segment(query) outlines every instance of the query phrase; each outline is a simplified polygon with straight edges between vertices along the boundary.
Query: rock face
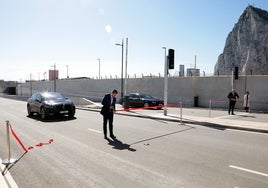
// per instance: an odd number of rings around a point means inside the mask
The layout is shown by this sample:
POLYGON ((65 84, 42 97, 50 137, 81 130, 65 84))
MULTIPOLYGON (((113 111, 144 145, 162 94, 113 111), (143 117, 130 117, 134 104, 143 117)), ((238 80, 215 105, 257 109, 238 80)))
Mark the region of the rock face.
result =
POLYGON ((235 25, 232 31, 228 35, 225 45, 223 53, 219 55, 218 60, 215 65, 214 70, 214 74, 226 75, 231 74, 231 71, 237 66, 240 74, 244 75, 247 74, 263 75, 268 74, 268 12, 264 10, 250 6, 248 6, 240 17, 238 22, 235 25))

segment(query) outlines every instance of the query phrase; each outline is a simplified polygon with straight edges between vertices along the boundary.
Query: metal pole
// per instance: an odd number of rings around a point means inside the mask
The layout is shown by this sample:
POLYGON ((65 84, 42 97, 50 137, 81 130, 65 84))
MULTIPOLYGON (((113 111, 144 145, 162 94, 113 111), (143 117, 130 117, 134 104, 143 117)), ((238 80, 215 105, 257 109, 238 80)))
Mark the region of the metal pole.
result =
POLYGON ((32 74, 30 72, 30 96, 32 96, 32 74))
POLYGON ((168 83, 167 70, 168 72, 167 67, 167 60, 166 51, 166 47, 163 47, 164 51, 165 51, 164 58, 164 116, 167 116, 167 93, 168 83))
POLYGON ((7 140, 8 154, 8 160, 9 162, 11 157, 10 146, 10 141, 9 126, 9 121, 6 121, 6 128, 7 140))
POLYGON ((56 63, 54 63, 54 92, 56 92, 56 63))
POLYGON ((180 101, 180 124, 183 125, 182 120, 182 101, 180 101))
POLYGON ((211 116, 211 98, 209 101, 209 119, 211 116))
POLYGON ((197 72, 196 67, 196 63, 197 57, 195 54, 195 58, 194 69, 194 95, 196 98, 197 94, 197 82, 196 84, 197 80, 196 75, 197 77, 196 72, 197 72))
POLYGON ((122 63, 121 68, 121 97, 122 99, 124 95, 123 90, 124 92, 123 79, 123 62, 124 58, 123 60, 124 52, 124 39, 122 39, 122 46, 121 44, 122 50, 122 60, 121 58, 122 63))
POLYGON ((67 80, 69 77, 69 67, 70 66, 66 65, 67 69, 67 80))
POLYGON ((122 54, 121 63, 121 97, 123 100, 124 92, 123 86, 124 88, 123 84, 124 86, 123 81, 123 64, 124 50, 124 39, 122 39, 122 43, 121 44, 117 43, 115 45, 121 46, 122 50, 121 56, 122 54))
POLYGON ((100 58, 97 59, 99 63, 99 74, 98 78, 100 79, 100 58))
POLYGON ((21 90, 20 94, 22 97, 22 79, 20 79, 20 90, 21 90))
POLYGON ((2 161, 2 164, 6 165, 14 163, 16 161, 15 159, 11 159, 10 143, 10 136, 9 131, 10 133, 9 128, 9 122, 7 119, 6 123, 6 127, 7 141, 8 154, 8 158, 2 161))
POLYGON ((128 52, 128 38, 126 38, 126 51, 125 66, 125 76, 124 91, 124 95, 128 94, 127 93, 127 66, 128 52))
POLYGON ((232 69, 232 71, 231 75, 232 73, 231 78, 231 89, 234 89, 234 71, 232 69))

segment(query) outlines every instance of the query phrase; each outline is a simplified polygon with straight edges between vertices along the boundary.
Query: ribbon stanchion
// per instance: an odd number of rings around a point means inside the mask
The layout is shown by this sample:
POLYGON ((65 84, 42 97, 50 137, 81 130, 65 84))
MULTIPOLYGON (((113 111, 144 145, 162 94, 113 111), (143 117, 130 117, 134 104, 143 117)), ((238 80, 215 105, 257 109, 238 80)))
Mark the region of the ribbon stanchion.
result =
MULTIPOLYGON (((28 151, 34 149, 34 146, 32 146, 26 147, 25 146, 21 140, 18 136, 13 129, 11 123, 10 125, 9 121, 6 121, 7 134, 7 138, 8 154, 8 159, 2 161, 2 164, 6 165, 5 169, 2 171, 2 175, 4 175, 6 171, 13 167, 28 151), (19 145, 20 145, 24 152, 18 159, 11 159, 10 141, 10 132, 19 145)), ((53 139, 49 139, 48 142, 39 142, 39 143, 35 145, 36 147, 40 147, 44 145, 50 144, 54 141, 53 139)))
POLYGON ((9 127, 9 122, 7 119, 6 123, 6 127, 7 141, 8 154, 8 158, 3 160, 2 163, 3 164, 7 166, 8 165, 13 164, 18 160, 16 159, 11 158, 11 154, 10 143, 10 136, 9 132, 10 126, 9 127))

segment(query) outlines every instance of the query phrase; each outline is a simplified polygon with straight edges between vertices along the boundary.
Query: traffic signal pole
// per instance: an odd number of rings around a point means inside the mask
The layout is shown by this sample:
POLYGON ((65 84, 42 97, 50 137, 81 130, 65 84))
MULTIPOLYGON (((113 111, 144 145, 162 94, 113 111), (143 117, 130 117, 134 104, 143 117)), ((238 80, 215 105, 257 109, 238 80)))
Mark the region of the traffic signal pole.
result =
POLYGON ((166 47, 163 47, 164 51, 165 49, 164 62, 164 116, 167 116, 167 96, 168 92, 167 94, 168 90, 167 92, 168 86, 168 79, 167 75, 168 77, 167 73, 168 74, 167 59, 166 51, 166 47))

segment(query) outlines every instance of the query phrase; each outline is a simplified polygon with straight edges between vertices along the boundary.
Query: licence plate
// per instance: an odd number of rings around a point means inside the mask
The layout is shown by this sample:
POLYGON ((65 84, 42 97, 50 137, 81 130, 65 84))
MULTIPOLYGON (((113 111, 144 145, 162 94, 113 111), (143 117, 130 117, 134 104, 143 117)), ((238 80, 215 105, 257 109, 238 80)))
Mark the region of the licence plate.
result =
POLYGON ((63 114, 68 113, 68 111, 61 111, 58 113, 63 114))

